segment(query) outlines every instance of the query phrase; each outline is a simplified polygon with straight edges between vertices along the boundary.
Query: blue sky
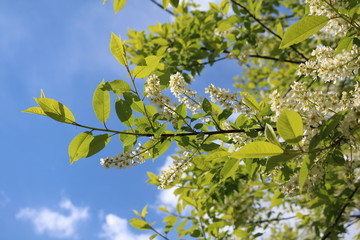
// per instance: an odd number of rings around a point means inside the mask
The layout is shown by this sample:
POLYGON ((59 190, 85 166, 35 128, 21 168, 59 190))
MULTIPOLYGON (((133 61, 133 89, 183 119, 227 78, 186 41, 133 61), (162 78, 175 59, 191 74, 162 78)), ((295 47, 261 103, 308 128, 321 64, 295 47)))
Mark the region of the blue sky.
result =
MULTIPOLYGON (((158 172, 175 150, 171 149, 163 156, 153 163, 149 161, 142 165, 125 170, 106 170, 98 163, 101 157, 112 156, 120 151, 121 144, 114 138, 104 151, 88 159, 81 160, 70 166, 67 151, 68 144, 82 129, 59 123, 44 117, 20 112, 34 105, 33 97, 38 97, 42 87, 47 97, 56 99, 70 108, 79 123, 96 126, 98 123, 91 107, 91 102, 93 91, 103 78, 108 81, 116 79, 127 80, 125 71, 112 56, 108 47, 111 32, 125 36, 128 28, 139 30, 146 29, 148 25, 171 20, 169 15, 149 1, 137 0, 129 1, 121 12, 115 15, 112 9, 112 1, 102 7, 102 1, 38 0, 34 1, 22 0, 1 0, 0 5, 0 74, 1 88, 0 101, 2 113, 0 128, 2 159, 2 166, 0 170, 0 240, 16 239, 81 239, 138 240, 146 238, 148 233, 134 230, 126 221, 134 217, 132 209, 141 210, 144 205, 149 204, 151 220, 161 221, 161 216, 154 207, 163 204, 173 204, 173 197, 171 193, 157 190, 155 186, 146 184, 147 171, 158 172)), ((193 83, 196 87, 202 88, 211 82, 217 83, 226 78, 230 80, 235 74, 223 75, 211 68, 193 83)), ((216 65, 228 73, 239 70, 235 61, 218 62, 216 65)))

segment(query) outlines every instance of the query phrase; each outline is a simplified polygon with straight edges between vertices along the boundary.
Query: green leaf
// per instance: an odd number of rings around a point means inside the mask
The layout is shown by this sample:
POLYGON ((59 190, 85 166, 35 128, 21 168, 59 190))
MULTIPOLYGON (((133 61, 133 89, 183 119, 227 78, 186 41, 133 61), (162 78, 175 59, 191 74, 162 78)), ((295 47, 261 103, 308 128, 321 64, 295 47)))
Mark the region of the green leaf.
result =
POLYGON ((92 103, 95 114, 98 119, 101 123, 105 123, 107 120, 110 114, 110 96, 109 92, 102 89, 104 85, 104 81, 102 81, 98 86, 95 91, 93 95, 93 99, 92 103))
POLYGON ((299 176, 299 184, 300 192, 302 192, 302 189, 307 179, 310 167, 310 160, 309 156, 306 156, 303 161, 302 165, 300 169, 299 176))
POLYGON ((170 3, 170 0, 162 0, 162 4, 164 9, 166 9, 170 3))
POLYGON ((267 160, 266 169, 265 171, 267 172, 272 170, 277 166, 279 165, 287 162, 298 155, 299 154, 295 153, 293 154, 283 154, 271 157, 267 160))
POLYGON ((165 217, 163 221, 166 222, 165 228, 164 231, 166 234, 170 232, 170 231, 176 223, 176 222, 178 218, 178 216, 170 215, 169 215, 165 217))
POLYGON ((42 90, 44 89, 41 89, 40 94, 40 98, 46 98, 45 95, 44 91, 42 90))
POLYGON ((267 124, 265 126, 265 136, 268 141, 276 145, 280 146, 280 144, 276 136, 275 132, 272 127, 271 125, 267 124))
POLYGON ((211 103, 208 99, 204 98, 202 105, 203 110, 207 113, 210 113, 211 115, 212 111, 212 107, 211 103))
POLYGON ((129 92, 131 91, 131 87, 130 86, 126 81, 120 80, 113 80, 115 81, 108 82, 107 81, 103 87, 103 90, 112 91, 113 91, 113 93, 117 95, 121 95, 127 92, 129 92))
POLYGON ((108 134, 100 134, 102 135, 98 135, 94 136, 94 137, 90 144, 90 148, 89 152, 86 157, 87 158, 97 153, 103 149, 109 142, 111 138, 112 137, 108 134))
POLYGON ((345 51, 349 52, 351 51, 354 39, 351 37, 343 37, 339 42, 335 52, 335 54, 343 53, 342 52, 345 48, 345 51))
POLYGON ((255 111, 259 111, 260 110, 260 106, 255 97, 251 95, 248 93, 241 93, 242 99, 242 100, 246 106, 247 105, 250 108, 255 111))
POLYGON ((123 122, 126 126, 130 127, 134 124, 131 123, 134 121, 131 121, 134 117, 130 104, 126 101, 120 98, 118 98, 115 104, 115 108, 117 115, 121 122, 123 122))
POLYGON ((90 150, 90 144, 91 142, 94 138, 92 134, 92 133, 87 131, 79 134, 72 140, 69 146, 68 151, 70 158, 70 164, 74 163, 76 161, 81 158, 85 158, 88 154, 90 150))
POLYGON ((91 156, 95 154, 101 150, 106 146, 110 139, 110 135, 108 134, 99 135, 94 137, 91 132, 87 131, 77 135, 71 142, 69 145, 68 151, 70 159, 70 164, 74 164, 73 163, 81 158, 86 158, 91 156))
POLYGON ((151 229, 151 226, 145 221, 141 219, 134 218, 130 220, 130 224, 134 227, 141 230, 147 230, 151 229))
POLYGON ((133 76, 136 78, 143 78, 147 77, 152 73, 152 69, 150 67, 146 66, 136 66, 132 72, 133 76))
POLYGON ((284 110, 280 115, 276 124, 277 130, 282 138, 287 142, 290 143, 297 143, 301 141, 303 133, 303 124, 301 116, 296 112, 291 110, 284 110))
POLYGON ((178 7, 179 1, 180 0, 170 0, 171 5, 174 7, 178 7))
POLYGON ((126 0, 114 0, 114 6, 113 4, 114 12, 116 13, 121 10, 124 6, 126 2, 126 0))
POLYGON ((176 109, 176 112, 180 117, 185 118, 187 115, 187 109, 185 104, 184 103, 180 104, 176 109))
POLYGON ((45 114, 50 117, 57 121, 65 123, 74 123, 75 119, 72 113, 66 106, 59 102, 53 99, 47 98, 35 98, 35 100, 39 105, 45 114))
POLYGON ((141 216, 143 218, 145 218, 148 213, 147 209, 148 207, 148 205, 147 205, 142 209, 141 216))
POLYGON ((283 153, 283 150, 278 146, 271 143, 260 141, 256 142, 254 142, 246 144, 246 145, 237 151, 232 154, 231 157, 236 158, 262 158, 270 156, 274 156, 279 155, 283 153))
POLYGON ((283 37, 282 41, 280 45, 280 49, 285 48, 305 40, 311 36, 316 33, 326 25, 329 20, 329 18, 322 16, 304 16, 302 19, 291 26, 287 29, 283 37))
POLYGON ((113 55, 118 61, 121 65, 126 66, 128 65, 127 60, 125 44, 122 41, 120 37, 113 33, 111 33, 110 48, 110 50, 113 55))
POLYGON ((240 159, 233 158, 229 158, 225 163, 222 169, 221 170, 220 175, 221 175, 223 179, 225 179, 229 177, 234 176, 237 169, 238 169, 240 161, 240 159))
POLYGON ((44 111, 43 111, 41 107, 31 107, 27 109, 22 111, 23 112, 28 113, 32 113, 42 115, 47 116, 44 111))

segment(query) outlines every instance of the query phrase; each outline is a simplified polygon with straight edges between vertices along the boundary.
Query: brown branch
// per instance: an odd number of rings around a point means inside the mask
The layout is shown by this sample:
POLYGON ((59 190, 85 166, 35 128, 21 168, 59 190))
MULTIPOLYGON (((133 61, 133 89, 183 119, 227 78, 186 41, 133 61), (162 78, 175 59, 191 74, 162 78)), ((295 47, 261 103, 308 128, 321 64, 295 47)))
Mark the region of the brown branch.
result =
POLYGON ((163 6, 154 0, 149 0, 152 2, 163 10, 165 10, 165 11, 173 16, 176 16, 173 12, 167 9, 164 9, 163 6))
MULTIPOLYGON (((247 131, 244 129, 233 129, 231 130, 222 130, 214 131, 196 132, 192 132, 172 133, 162 134, 158 137, 163 138, 175 137, 184 136, 195 136, 201 134, 208 136, 210 136, 220 134, 239 133, 243 133, 247 131)), ((78 123, 73 122, 72 125, 88 129, 90 129, 93 131, 97 131, 108 132, 116 134, 132 135, 140 137, 154 137, 155 135, 156 134, 150 133, 144 133, 128 132, 120 131, 109 129, 105 129, 86 126, 78 123)), ((262 128, 256 128, 252 130, 259 131, 263 131, 266 129, 262 128)))
POLYGON ((249 55, 249 57, 255 58, 259 58, 272 60, 276 61, 285 62, 297 64, 305 63, 304 61, 292 60, 277 58, 269 56, 257 55, 257 54, 255 55, 249 55))
POLYGON ((290 217, 278 218, 274 218, 270 219, 262 220, 251 222, 248 223, 252 224, 260 224, 269 222, 280 221, 292 219, 297 217, 296 216, 292 216, 290 217))
POLYGON ((333 231, 333 230, 340 220, 343 213, 345 212, 346 208, 350 205, 350 201, 354 196, 358 190, 359 188, 359 184, 354 190, 349 197, 348 196, 347 202, 341 209, 336 218, 334 222, 331 226, 327 228, 326 233, 321 239, 324 240, 328 238, 333 231))
MULTIPOLYGON (((234 0, 231 0, 232 3, 240 7, 248 13, 250 17, 251 17, 257 22, 265 29, 280 40, 282 40, 282 37, 277 34, 263 23, 262 21, 249 11, 246 7, 239 3, 234 0)), ((290 46, 295 52, 306 60, 308 60, 309 59, 300 52, 293 46, 290 46)))

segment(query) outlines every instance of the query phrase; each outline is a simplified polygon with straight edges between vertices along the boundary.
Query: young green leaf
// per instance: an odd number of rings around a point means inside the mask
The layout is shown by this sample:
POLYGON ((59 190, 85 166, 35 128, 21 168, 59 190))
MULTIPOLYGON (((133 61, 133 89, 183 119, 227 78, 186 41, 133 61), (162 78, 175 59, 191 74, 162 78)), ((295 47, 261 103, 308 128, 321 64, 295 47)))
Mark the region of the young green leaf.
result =
POLYGON ((118 61, 121 65, 126 66, 128 65, 127 60, 125 45, 122 41, 120 37, 113 33, 111 33, 110 48, 110 50, 113 55, 118 61))
POLYGON ((162 0, 162 4, 164 9, 166 9, 170 3, 170 0, 162 0))
POLYGON ((282 49, 305 40, 311 36, 316 33, 321 29, 328 23, 329 19, 329 18, 322 16, 304 16, 302 19, 291 26, 287 29, 283 37, 280 47, 282 49))
POLYGON ((148 207, 148 205, 147 205, 142 209, 141 216, 143 218, 145 218, 148 213, 147 209, 148 207))
POLYGON ((91 142, 94 138, 91 132, 87 131, 77 135, 71 142, 69 146, 68 151, 70 159, 70 164, 72 164, 76 161, 81 158, 86 158, 90 151, 90 144, 91 142))
POLYGON ((179 1, 180 0, 170 0, 171 5, 174 7, 178 7, 179 1))
POLYGON ((146 66, 135 66, 134 71, 133 69, 132 73, 135 78, 143 78, 147 77, 152 73, 152 69, 150 67, 146 66))
POLYGON ((307 156, 306 156, 303 161, 302 165, 300 169, 299 178, 299 186, 301 192, 302 190, 302 189, 307 179, 310 167, 310 158, 307 156))
POLYGON ((115 107, 117 115, 121 122, 123 122, 126 126, 131 127, 133 121, 131 121, 134 117, 130 104, 126 101, 120 98, 118 98, 115 104, 115 107))
POLYGON ((255 111, 259 111, 260 110, 260 106, 255 97, 250 94, 246 93, 242 93, 241 96, 242 96, 242 100, 246 106, 247 106, 253 110, 255 111))
POLYGON ((243 147, 237 151, 232 154, 231 157, 236 158, 260 158, 279 155, 283 153, 284 151, 278 146, 274 144, 266 142, 260 141, 256 142, 252 142, 247 144, 243 147))
POLYGON ((222 169, 221 170, 220 174, 224 180, 229 177, 234 176, 235 173, 239 166, 240 160, 241 159, 233 158, 229 158, 225 163, 222 169))
POLYGON ((66 106, 59 102, 53 99, 47 98, 35 98, 35 100, 39 105, 45 114, 50 117, 57 121, 65 123, 74 123, 75 119, 72 113, 66 106))
POLYGON ((141 230, 147 230, 151 229, 151 226, 145 221, 141 219, 134 218, 130 220, 130 224, 134 227, 141 230))
POLYGON ((31 107, 27 109, 22 111, 22 112, 31 113, 42 115, 47 116, 44 111, 43 111, 41 107, 31 107))
POLYGON ((299 154, 295 153, 293 154, 283 154, 271 157, 267 160, 266 167, 265 171, 267 172, 272 170, 277 166, 279 165, 287 162, 298 155, 299 154))
POLYGON ((102 82, 96 89, 93 95, 92 105, 97 118, 101 123, 105 123, 107 120, 110 114, 110 96, 109 92, 102 89, 104 85, 104 81, 102 81, 102 82))
POLYGON ((121 95, 127 92, 130 92, 131 90, 131 89, 130 85, 126 82, 122 80, 115 80, 113 81, 104 83, 103 90, 112 91, 113 91, 113 93, 117 95, 121 95))
POLYGON ((280 115, 276 124, 277 130, 282 138, 287 142, 290 143, 297 143, 301 141, 303 133, 303 124, 301 116, 296 112, 291 110, 284 110, 280 115))
POLYGON ((113 4, 114 12, 116 13, 121 10, 124 6, 126 2, 126 0, 114 0, 114 6, 113 4))
POLYGON ((268 141, 276 145, 280 146, 280 144, 277 138, 276 134, 271 125, 267 124, 265 126, 265 136, 268 141))
POLYGON ((70 164, 74 164, 73 163, 81 158, 86 158, 91 156, 95 154, 101 150, 106 146, 110 139, 110 135, 108 134, 99 135, 94 137, 91 132, 87 131, 77 135, 71 142, 69 145, 68 151, 70 159, 70 164))
POLYGON ((341 52, 344 50, 348 52, 350 52, 351 49, 353 44, 354 38, 345 36, 346 37, 341 38, 341 39, 338 43, 338 45, 336 49, 335 54, 343 53, 341 52))

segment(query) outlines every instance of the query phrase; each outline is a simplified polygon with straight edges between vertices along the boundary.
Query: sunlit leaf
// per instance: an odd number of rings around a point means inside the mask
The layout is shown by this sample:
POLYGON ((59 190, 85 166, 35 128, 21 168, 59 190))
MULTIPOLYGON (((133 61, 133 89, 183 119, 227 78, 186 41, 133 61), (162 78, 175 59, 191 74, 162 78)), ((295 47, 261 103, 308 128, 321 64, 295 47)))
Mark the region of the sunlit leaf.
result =
POLYGON ((118 61, 121 65, 126 66, 127 66, 127 59, 125 45, 122 41, 120 37, 113 33, 111 33, 110 48, 110 50, 113 55, 118 61))
POLYGON ((44 111, 43 111, 41 107, 31 107, 27 109, 22 111, 22 112, 31 113, 42 115, 47 116, 44 111))
POLYGON ((266 124, 265 127, 265 136, 268 141, 276 145, 280 146, 280 144, 278 140, 275 132, 272 127, 268 124, 266 124))
POLYGON ((321 29, 328 23, 329 20, 330 19, 324 16, 304 16, 302 19, 291 26, 287 29, 283 37, 282 41, 280 45, 280 48, 285 48, 305 40, 311 36, 316 33, 321 29))
POLYGON ((93 95, 93 99, 92 103, 94 112, 95 112, 96 116, 101 123, 105 123, 107 120, 110 114, 110 95, 108 91, 106 91, 102 90, 102 89, 104 85, 104 81, 102 81, 102 82, 96 89, 93 95))
POLYGON ((75 119, 72 113, 66 106, 59 102, 53 99, 47 98, 35 98, 35 100, 39 105, 45 114, 50 117, 57 121, 65 123, 74 123, 75 119))
POLYGON ((291 110, 284 110, 280 115, 276 124, 277 130, 280 135, 286 142, 291 143, 297 143, 301 141, 303 133, 303 124, 301 116, 296 112, 291 110))
POLYGON ((261 158, 279 155, 283 153, 283 149, 278 146, 274 144, 266 142, 260 141, 256 142, 252 142, 247 144, 243 147, 237 151, 232 154, 231 157, 236 158, 261 158))
POLYGON ((147 230, 151 229, 151 226, 145 221, 141 219, 134 218, 130 220, 130 224, 134 227, 141 230, 147 230))
POLYGON ((221 175, 223 179, 225 179, 234 175, 239 166, 240 160, 241 159, 232 158, 228 158, 225 163, 222 169, 221 170, 220 175, 221 175))
POLYGON ((113 4, 114 12, 116 13, 122 9, 126 3, 126 0, 114 0, 114 6, 113 4))
POLYGON ((86 158, 91 156, 95 154, 100 151, 106 146, 110 139, 110 135, 109 134, 105 134, 99 135, 94 137, 91 132, 87 131, 79 134, 73 139, 69 145, 68 151, 70 159, 70 165, 81 158, 86 158))

